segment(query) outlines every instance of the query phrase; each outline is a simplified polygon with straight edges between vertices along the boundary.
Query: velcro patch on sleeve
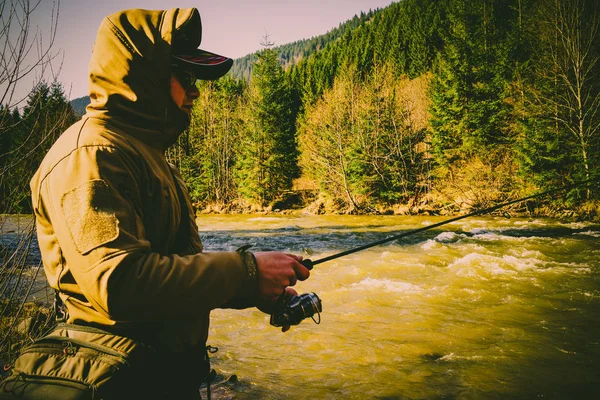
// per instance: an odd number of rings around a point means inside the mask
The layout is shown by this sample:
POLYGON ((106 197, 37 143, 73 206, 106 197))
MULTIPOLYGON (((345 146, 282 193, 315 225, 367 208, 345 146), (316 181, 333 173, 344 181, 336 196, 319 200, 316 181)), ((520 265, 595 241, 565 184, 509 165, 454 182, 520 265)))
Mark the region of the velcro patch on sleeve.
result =
POLYGON ((64 194, 61 200, 61 207, 66 223, 78 252, 85 254, 98 247, 114 240, 118 237, 118 222, 112 205, 109 186, 102 180, 92 180, 64 194))

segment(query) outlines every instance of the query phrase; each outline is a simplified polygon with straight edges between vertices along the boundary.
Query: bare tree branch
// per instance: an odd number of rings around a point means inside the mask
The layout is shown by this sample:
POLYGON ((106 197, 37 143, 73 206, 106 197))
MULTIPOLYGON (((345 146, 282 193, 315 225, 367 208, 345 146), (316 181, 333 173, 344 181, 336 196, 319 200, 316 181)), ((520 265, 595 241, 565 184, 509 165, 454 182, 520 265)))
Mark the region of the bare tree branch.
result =
MULTIPOLYGON (((31 4, 30 0, 0 0, 0 43, 4 43, 0 49, 0 103, 8 108, 12 108, 22 103, 25 97, 15 98, 19 84, 24 84, 27 79, 31 78, 32 87, 36 86, 45 76, 57 54, 53 50, 58 23, 60 0, 53 0, 49 18, 47 31, 42 30, 39 26, 33 26, 33 16, 41 5, 41 0, 31 4)), ((53 81, 57 76, 52 76, 53 81)))

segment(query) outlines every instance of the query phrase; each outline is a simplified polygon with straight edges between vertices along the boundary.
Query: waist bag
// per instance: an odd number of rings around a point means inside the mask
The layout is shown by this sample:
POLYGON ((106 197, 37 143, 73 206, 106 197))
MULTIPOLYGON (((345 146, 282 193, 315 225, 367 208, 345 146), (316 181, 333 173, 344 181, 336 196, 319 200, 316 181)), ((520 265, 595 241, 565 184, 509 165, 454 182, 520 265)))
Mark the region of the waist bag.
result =
POLYGON ((96 328, 60 323, 50 332, 22 350, 12 368, 11 373, 1 384, 0 399, 42 399, 46 400, 57 399, 65 400, 86 399, 115 399, 140 398, 140 389, 153 381, 148 366, 152 357, 152 351, 150 347, 130 338, 113 334, 96 328))

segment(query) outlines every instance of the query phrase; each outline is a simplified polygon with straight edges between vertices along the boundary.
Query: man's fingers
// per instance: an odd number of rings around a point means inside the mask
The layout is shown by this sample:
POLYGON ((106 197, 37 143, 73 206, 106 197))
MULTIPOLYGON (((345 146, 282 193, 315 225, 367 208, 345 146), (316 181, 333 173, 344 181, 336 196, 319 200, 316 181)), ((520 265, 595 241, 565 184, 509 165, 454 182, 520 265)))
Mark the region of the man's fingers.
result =
POLYGON ((310 274, 310 271, 303 265, 298 261, 299 262, 294 263, 293 266, 296 276, 298 280, 303 281, 309 278, 310 274))
POLYGON ((309 270, 301 264, 303 257, 284 253, 272 252, 258 252, 253 254, 257 261, 259 295, 268 297, 273 296, 278 296, 284 293, 286 287, 295 285, 298 280, 306 280, 310 274, 309 270))

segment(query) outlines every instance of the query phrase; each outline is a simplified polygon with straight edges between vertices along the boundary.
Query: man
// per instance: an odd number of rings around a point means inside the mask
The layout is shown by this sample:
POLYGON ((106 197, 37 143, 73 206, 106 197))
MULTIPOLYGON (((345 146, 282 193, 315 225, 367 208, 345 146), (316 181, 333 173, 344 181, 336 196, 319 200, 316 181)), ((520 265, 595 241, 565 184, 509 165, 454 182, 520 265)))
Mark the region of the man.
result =
POLYGON ((229 71, 231 59, 197 49, 201 41, 201 21, 197 9, 174 9, 166 10, 127 10, 112 15, 101 21, 89 68, 91 102, 84 117, 66 131, 49 151, 31 182, 32 195, 40 248, 47 277, 51 286, 57 290, 66 309, 68 323, 93 326, 139 338, 156 348, 166 365, 155 366, 164 369, 162 382, 148 382, 171 398, 198 398, 198 388, 208 369, 204 362, 210 310, 221 307, 242 308, 256 306, 269 313, 279 295, 296 293, 288 287, 309 277, 309 272, 300 262, 302 257, 276 252, 203 252, 189 196, 179 172, 165 160, 165 151, 189 125, 193 102, 199 95, 195 79, 217 79, 229 71))

